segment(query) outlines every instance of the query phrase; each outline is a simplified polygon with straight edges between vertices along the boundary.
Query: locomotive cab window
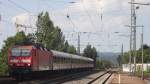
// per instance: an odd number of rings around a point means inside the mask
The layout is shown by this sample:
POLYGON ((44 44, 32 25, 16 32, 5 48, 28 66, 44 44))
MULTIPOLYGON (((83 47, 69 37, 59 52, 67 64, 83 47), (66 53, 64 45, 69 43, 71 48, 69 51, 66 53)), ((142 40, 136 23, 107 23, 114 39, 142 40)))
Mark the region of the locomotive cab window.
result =
POLYGON ((16 48, 13 48, 11 52, 12 52, 12 56, 20 56, 21 54, 21 50, 16 48))
POLYGON ((28 49, 22 49, 22 53, 21 51, 22 56, 30 56, 30 50, 28 49))
POLYGON ((12 56, 30 56, 30 50, 28 49, 22 49, 18 48, 14 48, 10 51, 12 52, 12 56))

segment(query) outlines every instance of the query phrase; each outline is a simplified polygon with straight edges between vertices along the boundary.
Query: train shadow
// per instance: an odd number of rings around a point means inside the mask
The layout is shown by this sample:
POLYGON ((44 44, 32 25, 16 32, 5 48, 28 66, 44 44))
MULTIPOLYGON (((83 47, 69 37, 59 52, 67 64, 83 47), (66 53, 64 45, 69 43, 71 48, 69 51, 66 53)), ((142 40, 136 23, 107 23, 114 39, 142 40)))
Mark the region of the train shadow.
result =
POLYGON ((54 71, 50 72, 50 71, 45 72, 47 71, 40 73, 42 72, 38 72, 30 74, 22 75, 23 78, 19 78, 19 79, 20 80, 11 78, 9 79, 5 79, 1 81, 0 80, 0 84, 31 84, 29 83, 34 82, 36 84, 41 84, 38 82, 42 82, 41 81, 46 84, 53 79, 66 76, 67 78, 61 82, 64 82, 74 80, 82 78, 84 78, 84 77, 89 75, 92 74, 99 72, 99 70, 85 70, 87 71, 83 70, 79 71, 73 70, 75 71, 54 71), (78 74, 78 76, 70 76, 74 74, 78 74))

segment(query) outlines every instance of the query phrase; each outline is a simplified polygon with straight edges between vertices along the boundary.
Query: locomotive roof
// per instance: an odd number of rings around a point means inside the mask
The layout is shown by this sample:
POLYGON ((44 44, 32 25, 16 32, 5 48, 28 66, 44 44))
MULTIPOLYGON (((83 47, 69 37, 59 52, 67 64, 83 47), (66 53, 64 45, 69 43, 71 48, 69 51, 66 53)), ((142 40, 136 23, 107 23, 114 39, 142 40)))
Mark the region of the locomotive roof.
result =
POLYGON ((22 45, 22 46, 17 45, 12 47, 13 48, 25 49, 23 48, 27 49, 32 49, 32 46, 28 45, 26 46, 22 45))
POLYGON ((53 50, 50 50, 53 52, 54 56, 68 58, 78 59, 85 60, 92 61, 94 60, 90 58, 77 55, 70 54, 66 53, 53 50))

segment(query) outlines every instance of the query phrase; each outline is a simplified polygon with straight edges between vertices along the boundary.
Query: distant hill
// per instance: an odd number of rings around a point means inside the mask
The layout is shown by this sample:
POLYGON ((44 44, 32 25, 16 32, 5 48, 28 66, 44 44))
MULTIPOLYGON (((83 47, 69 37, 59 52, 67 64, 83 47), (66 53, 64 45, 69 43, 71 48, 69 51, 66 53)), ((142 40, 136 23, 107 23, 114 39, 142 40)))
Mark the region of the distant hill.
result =
POLYGON ((118 64, 117 60, 118 56, 119 54, 120 56, 120 53, 116 53, 108 52, 99 52, 97 53, 99 58, 98 59, 102 60, 100 59, 104 60, 107 60, 113 63, 114 64, 118 64))

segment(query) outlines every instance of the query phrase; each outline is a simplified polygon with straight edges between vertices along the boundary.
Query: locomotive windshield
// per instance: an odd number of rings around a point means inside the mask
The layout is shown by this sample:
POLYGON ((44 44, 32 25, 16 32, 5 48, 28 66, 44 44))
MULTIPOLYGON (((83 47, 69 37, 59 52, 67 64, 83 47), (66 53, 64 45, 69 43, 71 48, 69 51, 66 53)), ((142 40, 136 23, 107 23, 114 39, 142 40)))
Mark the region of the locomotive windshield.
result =
POLYGON ((30 56, 30 50, 28 49, 23 49, 17 48, 13 48, 12 51, 12 56, 30 56))

